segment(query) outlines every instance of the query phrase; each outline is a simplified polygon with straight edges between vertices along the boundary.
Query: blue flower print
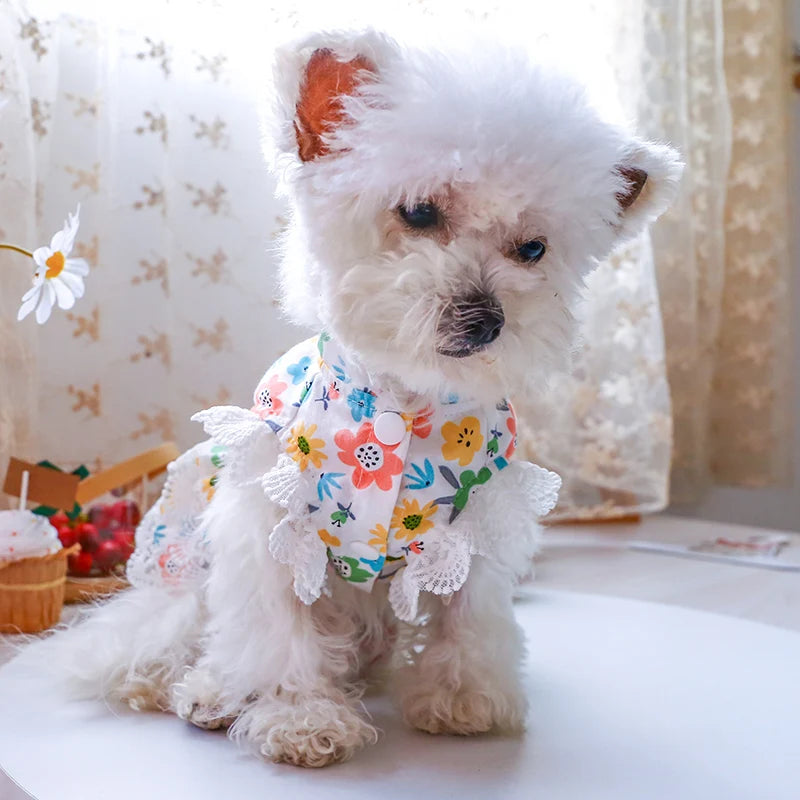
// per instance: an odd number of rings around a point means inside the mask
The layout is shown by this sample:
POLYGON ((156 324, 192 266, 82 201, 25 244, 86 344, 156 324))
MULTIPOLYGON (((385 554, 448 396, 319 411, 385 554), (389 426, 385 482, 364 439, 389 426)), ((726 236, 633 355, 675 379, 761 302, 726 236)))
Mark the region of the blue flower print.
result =
POLYGON ((323 405, 323 410, 327 411, 332 398, 329 392, 328 387, 322 386, 322 393, 321 397, 315 399, 315 402, 321 402, 323 405))
POLYGON ((375 395, 366 387, 363 389, 353 389, 348 396, 347 401, 350 408, 352 417, 355 422, 360 422, 364 417, 369 418, 373 418, 375 411, 375 395))
POLYGON ((287 369, 288 374, 292 377, 292 381, 293 385, 297 385, 303 381, 311 363, 311 359, 309 356, 305 356, 300 361, 295 364, 289 365, 287 369))
POLYGON ((433 465, 430 460, 426 458, 422 468, 418 465, 413 463, 410 465, 415 474, 414 475, 406 473, 404 477, 408 479, 407 488, 411 490, 415 490, 424 489, 432 486, 435 479, 435 473, 433 465))
POLYGON ((359 559, 361 563, 363 563, 369 567, 375 574, 379 573, 382 568, 385 561, 385 557, 381 554, 378 558, 370 560, 363 557, 359 559))
POLYGON ((333 365, 332 369, 337 379, 342 383, 346 384, 351 382, 351 379, 348 375, 345 368, 345 362, 340 355, 338 365, 333 365))
POLYGON ((336 489, 341 489, 341 485, 337 479, 344 477, 344 473, 322 473, 319 478, 317 488, 319 499, 322 503, 324 494, 332 499, 332 487, 336 489))

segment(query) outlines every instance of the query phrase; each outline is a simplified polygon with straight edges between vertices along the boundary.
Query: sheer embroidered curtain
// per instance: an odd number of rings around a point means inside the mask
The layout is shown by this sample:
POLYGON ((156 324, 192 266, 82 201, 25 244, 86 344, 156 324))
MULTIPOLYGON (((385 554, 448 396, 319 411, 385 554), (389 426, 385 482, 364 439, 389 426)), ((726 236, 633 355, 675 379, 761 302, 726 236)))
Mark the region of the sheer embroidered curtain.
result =
MULTIPOLYGON (((246 403, 263 367, 299 337, 274 307, 274 239, 285 220, 258 151, 258 79, 267 66, 270 42, 325 19, 319 3, 253 7, 251 3, 184 0, 163 6, 144 0, 132 8, 109 9, 76 0, 73 16, 60 15, 47 0, 0 0, 0 116, 0 237, 33 247, 45 242, 79 200, 82 204, 81 253, 92 266, 85 296, 70 313, 57 312, 43 329, 14 319, 28 276, 24 259, 0 252, 0 463, 10 454, 50 459, 64 466, 109 464, 168 437, 188 446, 201 436, 187 417, 199 407, 218 402, 246 403)), ((582 338, 572 375, 559 377, 542 397, 518 401, 528 433, 528 453, 566 478, 559 516, 611 516, 661 508, 667 503, 671 462, 674 490, 683 497, 712 479, 762 485, 786 476, 787 341, 788 315, 786 77, 782 3, 771 0, 564 0, 560 4, 466 3, 459 7, 425 0, 394 4, 391 12, 354 1, 336 6, 338 26, 369 22, 425 25, 433 17, 530 26, 569 43, 576 58, 614 74, 614 102, 651 137, 670 140, 684 153, 689 166, 680 201, 653 230, 602 265, 591 279, 582 338)))

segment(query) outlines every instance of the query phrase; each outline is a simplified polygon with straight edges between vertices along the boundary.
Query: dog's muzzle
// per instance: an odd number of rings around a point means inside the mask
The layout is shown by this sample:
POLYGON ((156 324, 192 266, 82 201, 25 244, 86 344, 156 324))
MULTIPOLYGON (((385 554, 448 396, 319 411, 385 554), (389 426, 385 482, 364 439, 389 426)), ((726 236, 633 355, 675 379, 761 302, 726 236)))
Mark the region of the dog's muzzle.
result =
POLYGON ((453 302, 442 316, 437 331, 439 343, 436 350, 440 354, 456 358, 463 358, 481 351, 498 338, 505 323, 505 318, 502 307, 493 295, 483 292, 476 292, 453 302))

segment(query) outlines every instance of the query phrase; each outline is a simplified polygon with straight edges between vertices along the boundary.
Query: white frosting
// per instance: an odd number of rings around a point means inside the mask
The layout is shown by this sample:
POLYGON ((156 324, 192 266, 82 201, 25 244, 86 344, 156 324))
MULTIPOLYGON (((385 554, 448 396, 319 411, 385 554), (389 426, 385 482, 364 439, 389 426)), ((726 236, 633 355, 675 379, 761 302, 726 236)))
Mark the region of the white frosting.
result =
POLYGON ((0 561, 13 561, 33 557, 38 557, 57 552, 62 546, 55 529, 46 517, 24 510, 0 511, 0 561))

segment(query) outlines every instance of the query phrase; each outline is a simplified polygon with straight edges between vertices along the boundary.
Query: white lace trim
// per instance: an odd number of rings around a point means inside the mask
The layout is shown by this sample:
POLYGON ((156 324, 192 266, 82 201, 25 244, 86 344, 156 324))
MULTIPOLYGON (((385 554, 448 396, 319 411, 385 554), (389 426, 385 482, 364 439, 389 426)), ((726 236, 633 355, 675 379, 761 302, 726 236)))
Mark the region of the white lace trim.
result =
MULTIPOLYGON (((464 519, 426 539, 424 552, 408 560, 407 565, 392 578, 389 594, 390 603, 396 616, 403 621, 412 622, 418 614, 419 592, 424 591, 443 596, 452 595, 462 587, 468 575, 473 555, 496 557, 510 538, 519 535, 518 526, 502 526, 495 524, 469 524, 469 506, 464 519)), ((555 506, 562 479, 556 474, 529 462, 514 462, 516 469, 509 469, 503 493, 516 499, 514 511, 517 518, 529 521, 528 527, 533 530, 537 519, 545 515, 555 506)))
POLYGON ((234 406, 216 406, 194 414, 191 421, 202 422, 205 431, 215 444, 226 446, 229 454, 225 459, 225 480, 233 484, 242 486, 251 485, 260 481, 264 473, 264 465, 273 463, 278 447, 277 437, 272 429, 254 412, 234 406))
POLYGON ((412 623, 418 615, 419 588, 414 584, 413 576, 408 576, 408 568, 406 567, 395 573, 391 580, 388 596, 391 607, 397 618, 405 622, 412 623))
POLYGON ((269 537, 269 551, 276 560, 292 569, 294 578, 294 590, 302 603, 311 604, 325 591, 328 559, 326 547, 320 538, 308 510, 307 499, 313 489, 312 481, 302 473, 297 464, 285 453, 279 456, 276 466, 262 477, 261 485, 267 498, 287 510, 287 515, 273 530, 269 537))
POLYGON ((396 616, 404 622, 413 622, 417 615, 420 591, 425 591, 438 595, 451 595, 462 587, 468 575, 471 562, 469 533, 461 526, 452 525, 449 529, 439 531, 436 536, 427 538, 423 553, 408 561, 407 565, 393 576, 389 592, 389 601, 396 616))
POLYGON ((296 513, 302 510, 301 506, 303 499, 298 491, 298 487, 302 481, 302 474, 296 462, 285 453, 281 453, 274 467, 263 475, 261 482, 262 487, 267 498, 281 507, 289 509, 296 513))

